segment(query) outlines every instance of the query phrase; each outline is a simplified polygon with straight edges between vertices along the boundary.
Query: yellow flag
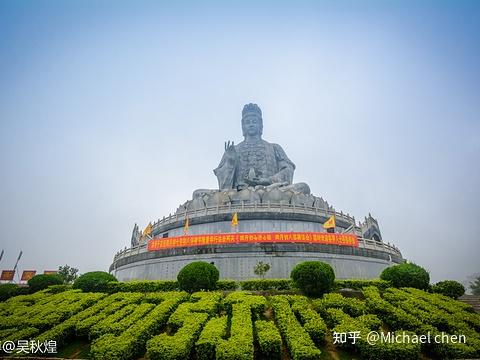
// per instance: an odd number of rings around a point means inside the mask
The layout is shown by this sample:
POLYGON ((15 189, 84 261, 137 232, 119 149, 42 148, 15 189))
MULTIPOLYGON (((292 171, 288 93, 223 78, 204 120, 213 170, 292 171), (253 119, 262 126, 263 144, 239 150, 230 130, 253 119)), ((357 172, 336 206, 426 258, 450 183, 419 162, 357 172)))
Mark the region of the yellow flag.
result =
POLYGON ((232 218, 231 225, 233 227, 238 226, 238 214, 236 213, 235 212, 232 218))
POLYGON ((153 228, 152 223, 151 225, 151 221, 146 227, 143 232, 142 237, 150 236, 152 232, 153 228))
POLYGON ((335 223, 335 215, 333 215, 323 224, 323 228, 327 229, 334 228, 335 228, 336 224, 335 223))
POLYGON ((189 219, 190 218, 186 217, 184 228, 184 235, 188 235, 189 227, 189 219))

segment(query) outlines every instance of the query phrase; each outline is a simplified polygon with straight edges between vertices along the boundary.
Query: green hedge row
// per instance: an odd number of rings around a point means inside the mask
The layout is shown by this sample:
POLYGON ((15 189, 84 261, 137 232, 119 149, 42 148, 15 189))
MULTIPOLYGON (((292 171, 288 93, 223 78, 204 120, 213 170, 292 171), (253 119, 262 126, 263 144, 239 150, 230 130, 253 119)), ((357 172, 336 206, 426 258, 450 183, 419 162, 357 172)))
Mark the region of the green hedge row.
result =
POLYGON ((203 329, 198 340, 195 345, 196 353, 198 360, 206 360, 215 359, 216 355, 216 348, 221 339, 225 337, 227 333, 227 323, 228 319, 227 316, 220 316, 222 317, 211 318, 203 329))
POLYGON ((276 359, 280 358, 282 341, 281 336, 277 328, 273 322, 269 321, 257 320, 255 323, 255 336, 260 352, 265 358, 270 359, 276 359))
POLYGON ((87 336, 89 333, 91 328, 98 324, 111 315, 116 313, 126 306, 126 305, 139 303, 142 298, 143 298, 143 294, 139 293, 117 293, 109 296, 105 299, 107 302, 105 307, 100 311, 96 314, 88 317, 76 323, 75 328, 77 336, 87 336))
POLYGON ((96 338, 108 333, 119 335, 124 331, 141 319, 155 307, 155 304, 143 303, 141 304, 131 304, 124 307, 120 310, 107 317, 91 328, 89 334, 90 339, 96 338))
POLYGON ((192 313, 185 320, 182 327, 172 336, 165 333, 155 336, 147 342, 147 358, 154 360, 180 360, 189 359, 195 343, 204 325, 207 321, 209 316, 207 313, 192 313))
POLYGON ((453 300, 449 297, 438 294, 429 294, 417 289, 411 288, 404 288, 403 291, 413 295, 417 299, 421 299, 454 316, 470 324, 480 333, 480 315, 474 312, 473 308, 469 305, 462 302, 453 300))
POLYGON ((111 332, 111 328, 118 322, 127 316, 132 313, 137 306, 136 304, 131 304, 121 308, 117 311, 106 317, 90 328, 89 333, 89 338, 92 339, 97 338, 103 335, 111 332))
POLYGON ((27 319, 24 319, 28 325, 35 327, 41 330, 41 331, 46 330, 62 322, 71 317, 75 314, 95 304, 100 299, 107 295, 104 294, 78 293, 69 292, 65 292, 54 295, 54 297, 58 296, 64 298, 64 300, 58 303, 52 303, 43 306, 41 310, 37 308, 38 314, 27 319))
POLYGON ((305 330, 310 336, 313 341, 318 345, 324 342, 327 331, 327 327, 324 321, 321 317, 317 312, 310 308, 308 304, 301 302, 297 302, 292 305, 292 309, 299 319, 305 330))
POLYGON ((172 326, 172 329, 178 329, 175 334, 171 336, 165 333, 156 336, 147 343, 147 353, 149 358, 154 359, 182 359, 189 358, 190 354, 203 326, 211 315, 215 314, 219 309, 219 304, 223 294, 216 292, 198 292, 191 295, 190 302, 181 304, 168 320, 168 324, 172 326))
POLYGON ((188 299, 188 294, 181 292, 166 293, 166 300, 158 305, 140 321, 136 323, 120 335, 106 334, 92 342, 90 354, 93 359, 101 360, 120 359, 131 359, 139 356, 144 353, 146 342, 166 324, 168 319, 178 305, 188 299))
POLYGON ((234 291, 238 289, 238 283, 234 280, 218 280, 216 284, 217 290, 230 291, 234 291))
POLYGON ((0 284, 0 302, 2 302, 10 298, 21 295, 30 293, 28 287, 19 286, 15 284, 10 284, 6 283, 8 284, 0 284))
POLYGON ((338 290, 339 289, 345 289, 362 290, 363 287, 372 286, 376 287, 381 290, 384 290, 392 286, 390 282, 385 280, 375 279, 367 279, 363 280, 359 279, 345 279, 341 280, 337 279, 334 283, 334 288, 338 290))
POLYGON ((293 288, 293 284, 292 280, 288 279, 251 279, 253 280, 240 281, 239 284, 242 290, 253 291, 279 290, 290 290, 293 288))
POLYGON ((107 283, 107 290, 109 293, 124 292, 144 292, 142 293, 151 292, 170 291, 174 291, 178 290, 178 285, 177 281, 146 280, 144 281, 138 281, 118 282, 112 281, 107 283))
POLYGON ((0 342, 2 343, 7 341, 11 341, 16 343, 17 341, 22 340, 33 338, 35 336, 39 333, 39 329, 38 329, 34 327, 24 327, 22 328, 14 328, 14 331, 11 331, 11 329, 3 330, 4 332, 0 337, 0 342))
POLYGON ((51 340, 55 340, 57 342, 57 346, 64 344, 75 334, 75 327, 77 323, 90 317, 95 315, 102 310, 111 303, 112 299, 109 297, 105 297, 104 298, 105 294, 97 293, 95 294, 89 294, 93 296, 97 296, 99 299, 95 304, 88 308, 76 314, 65 321, 55 326, 49 330, 37 336, 36 340, 42 342, 51 340))
MULTIPOLYGON (((333 332, 338 334, 345 333, 350 335, 353 331, 358 332, 358 336, 355 340, 351 337, 347 338, 347 342, 335 344, 336 346, 351 349, 355 349, 360 352, 361 358, 374 360, 395 359, 416 359, 420 357, 421 347, 419 343, 412 343, 407 341, 403 343, 395 342, 387 342, 377 341, 374 345, 367 342, 369 331, 374 330, 379 332, 381 323, 375 315, 364 315, 354 318, 344 312, 339 308, 329 308, 326 311, 329 316, 330 321, 335 324, 333 327, 333 332)), ((414 332, 405 332, 407 335, 414 335, 414 332)), ((399 329, 395 332, 400 333, 405 331, 399 329)))
POLYGON ((12 302, 13 307, 13 311, 10 315, 4 316, 0 324, 0 329, 15 327, 35 327, 40 331, 44 331, 58 324, 97 302, 101 298, 106 294, 98 294, 80 293, 76 291, 69 291, 53 295, 49 295, 43 294, 45 298, 42 302, 37 302, 34 307, 28 303, 16 302, 12 302))
POLYGON ((322 314, 324 314, 327 308, 340 308, 346 313, 354 317, 362 315, 366 312, 366 307, 365 302, 360 300, 356 298, 349 298, 345 297, 341 294, 335 293, 329 293, 324 295, 322 299, 313 300, 314 309, 322 314))
MULTIPOLYGON (((429 327, 431 333, 441 334, 440 330, 453 334, 461 334, 466 336, 466 343, 454 344, 444 344, 440 347, 432 346, 429 351, 439 356, 449 353, 453 354, 457 357, 469 357, 480 355, 480 335, 477 329, 474 319, 480 318, 478 314, 471 313, 460 310, 455 303, 455 300, 446 297, 438 298, 436 294, 428 294, 424 293, 419 296, 414 296, 409 292, 392 288, 384 293, 384 298, 392 304, 399 307, 408 313, 420 320, 422 324, 431 326, 436 331, 432 331, 429 327), (457 311, 450 313, 435 305, 435 301, 445 307, 453 308, 457 307, 457 311), (449 307, 445 305, 451 303, 449 307)), ((422 325, 415 330, 419 333, 425 333, 425 329, 422 325)), ((419 295, 418 291, 413 292, 419 295)))
POLYGON ((252 312, 255 317, 260 317, 266 309, 267 301, 264 296, 253 295, 249 292, 245 291, 240 291, 238 292, 234 292, 226 296, 223 303, 228 313, 232 314, 232 305, 234 304, 243 303, 248 305, 252 312))
MULTIPOLYGON (((157 292, 166 291, 166 292, 179 290, 179 283, 175 280, 144 280, 142 281, 138 281, 118 282, 112 281, 107 284, 107 292, 111 293, 122 292, 140 292, 144 293, 151 292, 157 292)), ((217 290, 230 291, 234 291, 239 287, 239 283, 233 280, 219 280, 216 284, 217 290)))
POLYGON ((285 340, 286 341, 293 360, 309 360, 318 359, 321 354, 321 352, 315 345, 313 341, 305 330, 297 320, 294 313, 291 308, 287 298, 283 296, 274 296, 271 299, 277 325, 285 340))
POLYGON ((230 338, 227 340, 220 340, 216 350, 216 360, 253 360, 254 356, 252 313, 251 306, 246 302, 232 303, 232 312, 230 334, 230 338))
MULTIPOLYGON (((240 288, 243 290, 252 291, 287 290, 294 290, 295 287, 291 279, 253 279, 237 282, 234 280, 221 280, 217 281, 216 286, 217 290, 228 291, 234 291, 240 288)), ((107 284, 106 287, 108 293, 125 292, 141 292, 145 293, 150 292, 171 291, 175 291, 179 290, 179 285, 177 281, 173 280, 145 280, 139 281, 118 282, 112 281, 107 284)), ((353 279, 349 280, 335 280, 334 285, 334 289, 341 289, 346 288, 360 290, 366 286, 374 286, 382 290, 391 286, 390 282, 382 280, 358 280, 353 279)), ((66 285, 60 285, 56 287, 56 291, 63 291, 62 287, 66 285)), ((67 287, 71 287, 69 284, 67 287)))
POLYGON ((192 302, 187 302, 180 305, 170 318, 168 322, 175 330, 183 326, 184 321, 189 317, 192 312, 201 312, 206 313, 212 316, 218 312, 220 305, 220 301, 222 297, 222 294, 218 292, 198 292, 191 295, 190 300, 192 302))
POLYGON ((366 300, 366 304, 368 312, 378 315, 391 329, 403 329, 415 331, 417 329, 422 325, 421 321, 414 316, 393 305, 381 298, 378 288, 374 287, 367 287, 362 290, 366 300))
POLYGON ((436 343, 424 346, 425 350, 441 358, 471 358, 480 356, 480 337, 478 332, 463 321, 462 312, 463 305, 455 304, 456 300, 437 294, 431 294, 415 289, 405 288, 401 290, 389 289, 384 293, 385 299, 382 299, 377 289, 368 288, 364 290, 368 308, 379 315, 393 330, 401 329, 403 324, 420 336, 430 333, 431 336, 442 335, 440 330, 455 334, 466 335, 467 343, 454 344, 445 342, 441 344, 436 343), (441 308, 455 309, 455 313, 448 313, 441 308), (441 328, 437 328, 434 324, 441 328))

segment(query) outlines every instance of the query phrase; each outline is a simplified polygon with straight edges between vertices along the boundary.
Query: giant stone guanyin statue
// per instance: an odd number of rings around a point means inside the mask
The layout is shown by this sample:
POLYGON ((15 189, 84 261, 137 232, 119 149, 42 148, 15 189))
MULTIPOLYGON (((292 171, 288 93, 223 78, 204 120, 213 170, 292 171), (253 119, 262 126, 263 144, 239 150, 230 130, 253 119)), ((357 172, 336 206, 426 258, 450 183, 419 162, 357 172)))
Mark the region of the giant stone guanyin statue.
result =
POLYGON ((258 203, 280 203, 312 206, 316 201, 316 206, 321 207, 328 206, 321 198, 317 198, 311 195, 309 187, 306 183, 293 183, 293 177, 295 165, 288 157, 280 145, 267 142, 262 139, 263 123, 261 109, 255 104, 246 104, 242 112, 242 128, 244 140, 237 145, 229 141, 225 143, 225 151, 219 165, 214 171, 218 180, 219 188, 215 190, 209 189, 201 189, 194 191, 192 200, 180 206, 177 211, 182 212, 186 210, 200 209, 205 206, 210 206, 241 202, 258 203))
POLYGON ((242 129, 245 140, 237 145, 229 141, 225 143, 225 152, 218 167, 214 171, 215 175, 217 176, 220 190, 229 189, 242 189, 248 186, 266 186, 277 184, 280 186, 292 184, 295 167, 294 163, 289 159, 280 145, 269 143, 261 138, 263 129, 262 113, 257 104, 248 104, 244 106, 242 113, 242 129))

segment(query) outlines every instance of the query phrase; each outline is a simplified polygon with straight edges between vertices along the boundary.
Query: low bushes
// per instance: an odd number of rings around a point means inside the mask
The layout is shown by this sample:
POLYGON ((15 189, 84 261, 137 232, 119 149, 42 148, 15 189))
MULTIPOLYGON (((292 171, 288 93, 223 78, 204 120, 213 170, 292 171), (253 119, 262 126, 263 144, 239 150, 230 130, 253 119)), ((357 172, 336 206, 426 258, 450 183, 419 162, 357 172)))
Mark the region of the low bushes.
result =
POLYGON ((383 270, 380 276, 381 280, 389 281, 393 287, 401 288, 399 287, 411 287, 419 289, 427 290, 429 287, 430 277, 428 272, 423 268, 413 263, 403 263, 401 264, 395 265, 387 268, 383 270))
POLYGON ((117 314, 123 309, 130 304, 134 304, 140 302, 142 295, 141 293, 121 293, 117 294, 111 295, 104 300, 105 306, 101 310, 94 314, 92 314, 84 319, 76 323, 75 327, 77 336, 83 336, 88 335, 88 333, 92 331, 94 327, 100 324, 108 317, 113 314, 117 314))
POLYGON ((282 340, 279 332, 277 328, 273 322, 269 321, 257 320, 255 323, 255 337, 259 347, 260 352, 265 358, 270 359, 276 359, 280 358, 282 340))
POLYGON ((213 265, 207 262, 197 261, 198 262, 193 262, 185 266, 179 273, 177 277, 178 284, 180 289, 189 292, 194 292, 202 290, 213 290, 216 288, 216 284, 219 278, 219 273, 217 268, 213 265))
POLYGON ((227 329, 227 323, 228 319, 227 316, 222 316, 217 318, 213 318, 207 323, 202 331, 200 336, 198 340, 195 345, 197 357, 200 360, 206 360, 215 359, 216 347, 222 338, 226 337, 227 329))
POLYGON ((109 286, 109 282, 116 281, 118 280, 112 275, 106 272, 100 271, 93 272, 89 272, 82 275, 76 279, 73 285, 73 289, 80 289, 84 292, 108 292, 109 286))
POLYGON ((317 348, 307 332, 298 321, 288 302, 287 298, 280 296, 275 296, 271 298, 272 303, 272 307, 274 311, 277 324, 288 346, 292 360, 311 360, 318 359, 322 352, 317 348))
POLYGON ((347 298, 340 294, 336 293, 329 293, 324 295, 322 299, 316 300, 313 301, 314 308, 320 313, 324 314, 326 309, 331 308, 339 308, 349 315, 354 317, 362 315, 366 312, 366 307, 365 302, 360 300, 356 298, 347 298))
POLYGON ((175 334, 171 336, 165 333, 155 336, 147 342, 147 358, 154 360, 184 360, 190 358, 190 354, 194 346, 195 342, 208 318, 208 314, 204 313, 191 313, 184 322, 183 325, 175 334))
POLYGON ((232 306, 231 331, 230 329, 231 337, 227 340, 220 340, 220 341, 217 347, 216 360, 253 360, 254 358, 253 329, 251 311, 250 306, 246 303, 235 303, 232 306))
POLYGON ((187 298, 185 293, 167 293, 168 297, 159 305, 158 305, 140 321, 137 322, 119 336, 108 334, 102 336, 92 343, 90 354, 93 359, 99 360, 122 359, 129 359, 137 357, 145 351, 145 343, 166 324, 169 317, 178 305, 180 303, 186 300, 187 298))
POLYGON ((151 292, 174 291, 179 289, 177 281, 169 280, 146 280, 144 281, 136 281, 122 282, 112 281, 107 283, 106 291, 110 293, 123 292, 139 292, 144 293, 151 292))
POLYGON ((229 291, 233 291, 237 290, 238 286, 238 283, 234 280, 219 280, 216 285, 216 289, 219 290, 229 291))
POLYGON ((432 286, 432 291, 436 293, 437 293, 456 299, 461 296, 465 293, 465 287, 460 283, 456 281, 451 280, 447 280, 445 281, 441 281, 432 286))
POLYGON ((324 293, 329 291, 332 287, 335 279, 335 275, 332 267, 328 264, 316 261, 308 261, 297 264, 291 272, 291 277, 296 287, 300 289, 305 295, 318 297, 324 293))
POLYGON ((28 282, 27 282, 31 293, 32 292, 36 292, 47 288, 52 285, 61 285, 63 284, 63 280, 59 275, 53 274, 46 275, 44 274, 34 275, 30 280, 29 278, 28 282))
POLYGON ((241 281, 240 284, 242 290, 253 291, 281 290, 290 290, 293 288, 293 284, 292 280, 288 279, 252 279, 254 280, 241 281))
POLYGON ((0 302, 8 299, 15 296, 26 294, 29 292, 29 289, 25 287, 21 287, 15 284, 10 284, 6 283, 8 284, 0 284, 0 302))
POLYGON ((294 303, 291 308, 300 320, 305 330, 309 335, 314 342, 318 345, 324 342, 327 331, 327 327, 325 323, 319 314, 308 306, 308 303, 294 303))
POLYGON ((346 279, 340 280, 336 279, 334 283, 334 288, 338 290, 343 289, 362 290, 363 287, 370 286, 374 286, 380 289, 380 290, 384 290, 392 286, 390 282, 385 280, 377 279, 370 279, 372 280, 364 279, 366 280, 360 279, 346 279))
POLYGON ((147 344, 147 354, 150 359, 181 360, 189 358, 194 346, 195 342, 198 338, 202 329, 208 318, 219 310, 219 305, 222 295, 218 292, 199 292, 192 295, 189 302, 181 304, 168 320, 168 324, 177 332, 173 335, 169 335, 164 333, 154 337, 147 344))

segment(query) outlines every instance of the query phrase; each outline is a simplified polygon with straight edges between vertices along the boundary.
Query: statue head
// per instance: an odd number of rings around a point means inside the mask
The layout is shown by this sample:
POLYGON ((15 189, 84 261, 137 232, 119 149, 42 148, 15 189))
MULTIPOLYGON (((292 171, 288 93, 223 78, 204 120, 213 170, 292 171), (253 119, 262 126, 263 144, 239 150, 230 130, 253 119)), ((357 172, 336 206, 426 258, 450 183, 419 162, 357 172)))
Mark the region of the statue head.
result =
POLYGON ((261 110, 257 104, 248 103, 250 104, 245 105, 242 111, 242 131, 244 137, 249 136, 253 136, 257 135, 261 136, 263 132, 263 125, 262 114, 261 110))

